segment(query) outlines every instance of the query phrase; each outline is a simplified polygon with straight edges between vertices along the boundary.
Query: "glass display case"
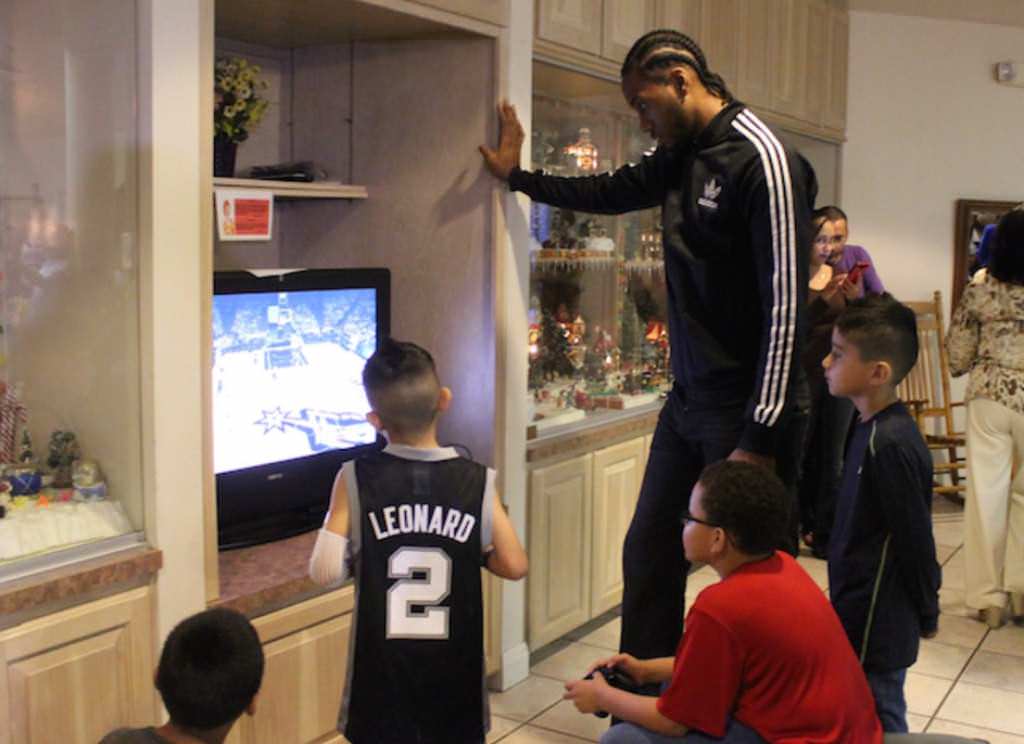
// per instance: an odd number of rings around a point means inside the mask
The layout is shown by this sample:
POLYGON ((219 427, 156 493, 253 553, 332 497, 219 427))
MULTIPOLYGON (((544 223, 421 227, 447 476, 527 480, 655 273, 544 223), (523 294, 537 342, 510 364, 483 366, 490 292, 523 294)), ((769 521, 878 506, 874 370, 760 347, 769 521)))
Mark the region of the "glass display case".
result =
POLYGON ((95 3, 55 0, 41 13, 37 0, 9 0, 0 13, 0 199, 0 580, 55 563, 53 553, 105 541, 136 542, 143 523, 140 378, 140 304, 138 259, 136 4, 130 0, 101 0, 95 3))
MULTIPOLYGON (((529 398, 533 433, 584 419, 596 413, 654 405, 671 385, 659 208, 615 216, 590 214, 533 203, 530 211, 531 259, 529 325, 529 398)), ((654 143, 640 128, 634 113, 625 104, 617 85, 536 62, 534 72, 531 166, 554 175, 581 176, 611 170, 640 158, 654 143)))

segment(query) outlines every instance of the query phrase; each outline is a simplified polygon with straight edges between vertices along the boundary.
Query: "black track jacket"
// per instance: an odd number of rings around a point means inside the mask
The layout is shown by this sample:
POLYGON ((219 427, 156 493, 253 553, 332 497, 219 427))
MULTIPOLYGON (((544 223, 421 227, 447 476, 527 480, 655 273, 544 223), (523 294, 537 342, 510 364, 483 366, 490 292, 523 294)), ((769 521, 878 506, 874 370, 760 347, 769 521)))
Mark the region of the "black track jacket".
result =
POLYGON ((738 447, 759 454, 774 455, 776 436, 790 406, 794 381, 799 370, 807 290, 809 251, 813 238, 810 213, 818 186, 811 166, 799 154, 786 150, 772 132, 744 105, 735 101, 720 112, 691 144, 679 149, 660 147, 637 163, 624 166, 613 173, 581 178, 565 178, 513 169, 509 179, 510 188, 550 205, 596 213, 613 214, 661 206, 668 303, 668 320, 673 374, 686 399, 717 406, 747 401, 747 423, 738 447))

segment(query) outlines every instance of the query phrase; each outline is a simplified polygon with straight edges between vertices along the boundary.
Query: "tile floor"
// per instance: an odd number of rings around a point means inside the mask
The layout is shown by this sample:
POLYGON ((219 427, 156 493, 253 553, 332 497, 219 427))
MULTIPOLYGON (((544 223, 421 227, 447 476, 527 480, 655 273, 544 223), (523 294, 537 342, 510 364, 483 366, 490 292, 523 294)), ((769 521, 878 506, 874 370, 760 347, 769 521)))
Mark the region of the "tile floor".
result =
MULTIPOLYGON (((940 632, 934 640, 923 641, 918 661, 908 674, 906 689, 911 730, 960 735, 985 739, 992 744, 1024 744, 1024 628, 1010 624, 994 632, 973 618, 964 603, 963 524, 961 509, 944 502, 935 501, 934 532, 943 569, 940 632)), ((620 622, 613 612, 535 653, 530 678, 505 692, 491 694, 492 731, 487 741, 508 744, 577 744, 582 741, 596 741, 607 726, 607 720, 579 713, 561 698, 565 680, 580 678, 590 663, 617 649, 620 622)), ((687 585, 687 607, 700 590, 718 578, 707 566, 690 575, 687 585)), ((826 563, 807 555, 798 559, 824 591, 827 587, 826 563)))

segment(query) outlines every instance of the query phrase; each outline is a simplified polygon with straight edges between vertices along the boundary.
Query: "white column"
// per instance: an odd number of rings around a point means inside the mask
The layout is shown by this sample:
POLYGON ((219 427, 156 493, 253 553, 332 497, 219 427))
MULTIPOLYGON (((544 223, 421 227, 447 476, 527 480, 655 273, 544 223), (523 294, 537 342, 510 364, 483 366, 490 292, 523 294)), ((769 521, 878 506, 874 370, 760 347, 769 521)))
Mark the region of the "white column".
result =
MULTIPOLYGON (((527 540, 527 495, 526 450, 528 357, 527 350, 529 283, 529 200, 524 195, 508 193, 502 199, 501 207, 508 238, 503 245, 501 289, 503 304, 499 318, 502 325, 498 330, 499 354, 503 354, 504 384, 505 432, 499 455, 503 474, 503 497, 508 505, 511 519, 520 538, 527 540)), ((504 96, 515 106, 526 131, 523 157, 529 160, 531 139, 532 61, 534 2, 513 0, 510 4, 509 24, 500 44, 502 56, 500 66, 504 96)), ((498 687, 504 691, 529 675, 529 653, 526 642, 526 582, 503 582, 502 607, 502 668, 498 680, 498 687)))
POLYGON ((140 46, 140 232, 141 242, 144 476, 146 499, 146 530, 149 541, 163 552, 164 565, 157 578, 157 637, 160 643, 178 620, 205 608, 204 569, 204 426, 201 402, 205 333, 202 328, 202 308, 209 302, 210 178, 202 165, 211 161, 202 154, 211 147, 212 105, 203 92, 212 90, 213 0, 139 0, 140 46))

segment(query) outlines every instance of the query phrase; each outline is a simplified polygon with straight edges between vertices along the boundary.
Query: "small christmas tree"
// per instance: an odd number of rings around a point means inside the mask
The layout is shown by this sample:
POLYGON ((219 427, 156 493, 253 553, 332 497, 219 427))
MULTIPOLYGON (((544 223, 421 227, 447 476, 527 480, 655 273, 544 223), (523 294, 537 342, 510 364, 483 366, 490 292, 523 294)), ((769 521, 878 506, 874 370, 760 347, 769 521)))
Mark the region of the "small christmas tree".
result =
POLYGON ((22 431, 18 458, 18 462, 28 464, 35 462, 35 456, 32 447, 31 435, 26 427, 22 431))
POLYGON ((46 464, 54 473, 54 485, 60 488, 66 488, 72 484, 71 471, 73 462, 80 457, 80 450, 75 434, 70 431, 57 430, 52 433, 49 444, 49 450, 46 464))
POLYGON ((622 351, 622 359, 635 362, 639 359, 639 350, 643 340, 643 335, 641 331, 641 320, 632 297, 628 296, 624 304, 621 320, 621 331, 619 347, 622 351))
POLYGON ((540 355, 545 376, 551 378, 561 375, 567 376, 572 374, 572 367, 569 357, 570 345, 564 328, 555 319, 549 311, 544 310, 542 314, 541 329, 541 341, 542 347, 540 355))

